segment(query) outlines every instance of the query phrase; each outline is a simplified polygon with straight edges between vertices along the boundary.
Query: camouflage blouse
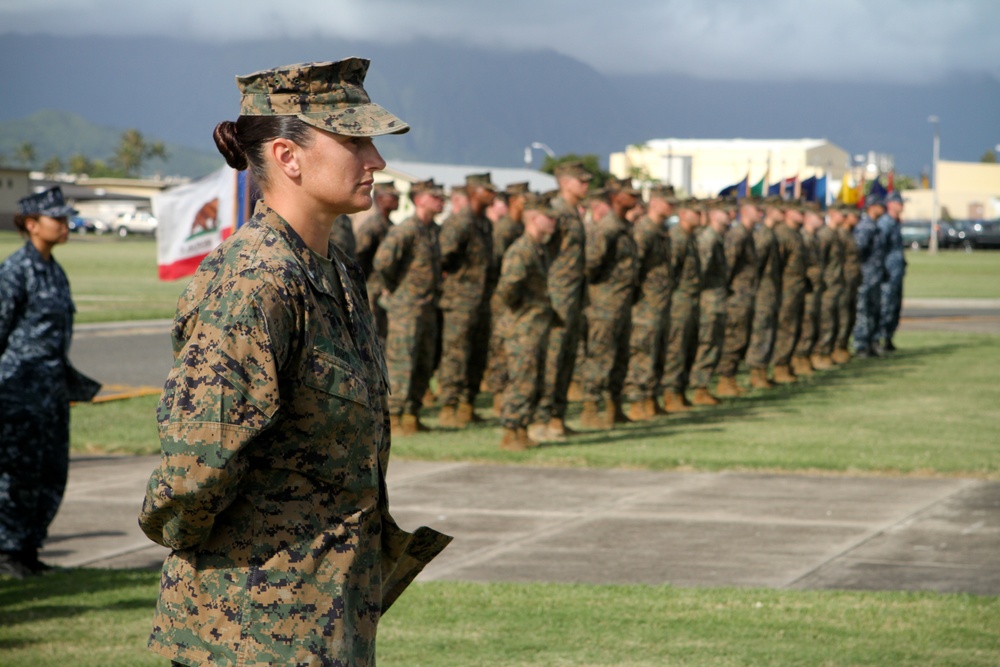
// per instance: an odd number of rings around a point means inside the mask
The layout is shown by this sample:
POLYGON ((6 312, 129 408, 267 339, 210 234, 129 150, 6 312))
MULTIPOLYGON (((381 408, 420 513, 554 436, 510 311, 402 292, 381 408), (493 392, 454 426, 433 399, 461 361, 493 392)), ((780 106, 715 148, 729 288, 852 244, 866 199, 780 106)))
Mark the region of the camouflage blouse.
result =
POLYGON ((160 465, 150 477, 139 525, 152 540, 173 549, 164 565, 150 648, 181 663, 232 666, 316 664, 373 665, 377 621, 405 587, 451 539, 425 527, 412 534, 401 531, 389 514, 385 480, 390 441, 387 402, 387 372, 363 289, 364 279, 359 266, 331 243, 328 260, 312 252, 284 220, 261 202, 252 220, 206 258, 180 300, 172 334, 175 361, 157 410, 162 453, 160 465))

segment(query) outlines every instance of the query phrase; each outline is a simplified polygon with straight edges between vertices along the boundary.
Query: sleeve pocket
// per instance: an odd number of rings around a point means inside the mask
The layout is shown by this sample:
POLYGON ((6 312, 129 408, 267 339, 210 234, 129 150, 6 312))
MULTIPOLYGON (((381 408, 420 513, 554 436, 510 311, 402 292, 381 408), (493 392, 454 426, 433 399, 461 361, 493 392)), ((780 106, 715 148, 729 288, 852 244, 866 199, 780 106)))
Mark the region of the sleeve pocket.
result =
POLYGON ((361 374, 353 369, 349 361, 337 357, 319 349, 314 349, 309 359, 309 367, 305 380, 305 384, 313 389, 364 405, 369 405, 368 389, 361 374))

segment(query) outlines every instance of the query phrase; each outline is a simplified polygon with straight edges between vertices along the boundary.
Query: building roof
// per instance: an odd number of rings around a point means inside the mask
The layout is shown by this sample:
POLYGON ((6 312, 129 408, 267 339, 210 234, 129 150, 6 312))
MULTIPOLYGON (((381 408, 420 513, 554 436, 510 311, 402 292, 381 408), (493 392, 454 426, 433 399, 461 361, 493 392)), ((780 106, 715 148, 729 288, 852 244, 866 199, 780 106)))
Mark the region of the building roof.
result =
POLYGON ((468 165, 456 165, 401 161, 390 161, 382 173, 410 182, 432 179, 447 187, 464 184, 466 175, 490 172, 492 182, 499 189, 503 189, 511 183, 528 182, 531 190, 537 192, 545 192, 557 188, 557 182, 554 176, 533 169, 496 167, 468 165))
POLYGON ((697 139, 664 138, 648 140, 644 145, 650 149, 665 152, 682 152, 686 150, 737 150, 756 151, 780 149, 785 150, 808 150, 826 145, 833 145, 829 140, 808 138, 796 139, 744 139, 740 138, 726 139, 697 139))

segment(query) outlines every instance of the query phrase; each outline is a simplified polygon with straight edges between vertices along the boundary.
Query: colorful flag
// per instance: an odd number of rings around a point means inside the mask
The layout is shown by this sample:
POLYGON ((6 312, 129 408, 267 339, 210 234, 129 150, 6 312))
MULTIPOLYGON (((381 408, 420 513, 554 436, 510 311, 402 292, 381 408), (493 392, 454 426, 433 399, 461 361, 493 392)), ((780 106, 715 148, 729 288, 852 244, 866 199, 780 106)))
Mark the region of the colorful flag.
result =
POLYGON ((728 186, 719 192, 719 197, 732 197, 734 196, 739 199, 745 198, 747 195, 748 182, 749 174, 742 180, 735 184, 728 186))
POLYGON ((879 178, 876 178, 872 180, 868 194, 874 198, 883 199, 887 196, 888 192, 886 188, 882 184, 879 178))
POLYGON ((237 172, 229 167, 223 168, 193 182, 173 188, 153 197, 152 204, 154 214, 158 221, 157 240, 157 257, 160 280, 172 280, 193 275, 202 259, 238 228, 239 205, 237 172))
POLYGON ((767 189, 766 178, 766 174, 761 180, 750 188, 750 193, 752 197, 759 198, 763 198, 764 194, 767 189))

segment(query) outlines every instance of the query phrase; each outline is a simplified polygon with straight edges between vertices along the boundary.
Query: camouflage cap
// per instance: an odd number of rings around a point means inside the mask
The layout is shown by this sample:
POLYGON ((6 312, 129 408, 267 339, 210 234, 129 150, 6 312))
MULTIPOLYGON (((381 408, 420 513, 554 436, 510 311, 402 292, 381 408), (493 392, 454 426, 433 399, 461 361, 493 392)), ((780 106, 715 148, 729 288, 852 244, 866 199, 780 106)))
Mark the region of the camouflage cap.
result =
POLYGON ((284 66, 237 77, 237 84, 242 94, 240 116, 295 116, 304 122, 326 131, 347 136, 374 136, 405 133, 410 129, 407 124, 377 104, 372 103, 363 86, 370 60, 361 58, 348 58, 340 61, 307 63, 284 66))
POLYGON ((399 193, 393 181, 384 181, 382 182, 376 182, 373 187, 374 193, 384 195, 394 195, 398 197, 399 193))
POLYGON ((639 197, 640 193, 632 184, 631 178, 624 178, 620 179, 616 178, 610 178, 606 183, 606 185, 611 194, 618 193, 624 193, 639 197))
POLYGON ((435 183, 433 179, 428 179, 428 180, 411 183, 409 193, 412 200, 417 194, 426 193, 443 198, 445 196, 443 187, 439 184, 435 183))
POLYGON ((62 191, 58 185, 41 192, 22 198, 17 202, 22 215, 30 216, 37 215, 55 218, 74 216, 78 211, 65 203, 62 191))
POLYGON ((585 167, 582 161, 574 160, 561 163, 554 168, 554 173, 556 177, 569 176, 584 181, 588 181, 592 180, 593 176, 585 167))
POLYGON ((538 211, 550 217, 554 217, 557 215, 551 205, 551 200, 546 196, 528 191, 523 194, 524 200, 524 210, 527 211, 531 210, 538 211))
POLYGON ((589 204, 595 201, 600 201, 608 203, 610 198, 610 190, 606 187, 602 187, 600 188, 594 188, 588 191, 583 199, 583 203, 590 205, 589 204))
POLYGON ((669 203, 675 203, 678 201, 676 196, 674 187, 672 185, 658 184, 654 184, 649 187, 648 196, 650 199, 655 198, 663 199, 669 203))
POLYGON ((489 172, 482 174, 470 174, 466 176, 466 182, 465 187, 468 192, 475 187, 481 187, 491 191, 496 192, 496 188, 492 182, 491 178, 491 174, 489 172))
POLYGON ((517 196, 526 194, 530 189, 530 184, 527 182, 520 182, 516 183, 512 183, 507 185, 505 192, 508 196, 517 196))

